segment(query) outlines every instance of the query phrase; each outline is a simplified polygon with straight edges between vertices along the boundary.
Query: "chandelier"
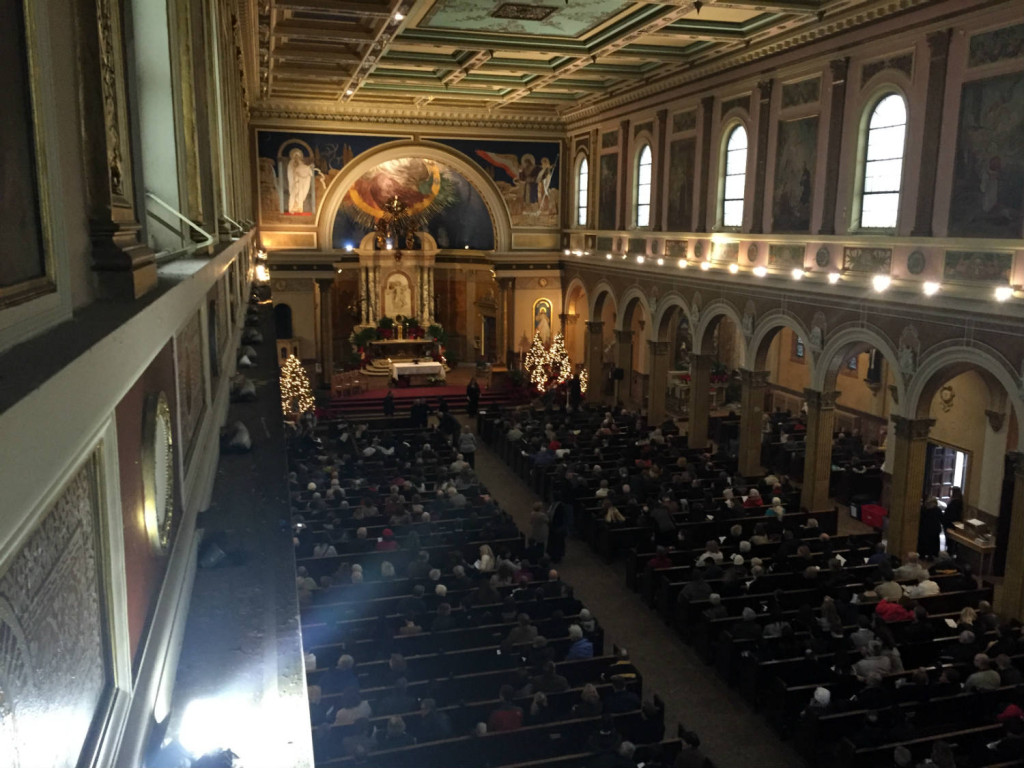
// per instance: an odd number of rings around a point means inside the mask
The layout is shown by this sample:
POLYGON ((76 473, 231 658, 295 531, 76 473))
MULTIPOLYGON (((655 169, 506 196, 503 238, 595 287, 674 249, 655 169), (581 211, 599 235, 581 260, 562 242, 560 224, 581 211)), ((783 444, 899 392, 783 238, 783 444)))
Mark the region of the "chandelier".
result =
POLYGON ((392 200, 382 204, 383 215, 375 221, 375 238, 376 248, 393 251, 396 263, 401 261, 401 248, 403 243, 406 250, 413 250, 415 246, 415 235, 418 223, 416 219, 406 214, 408 206, 395 195, 392 200))

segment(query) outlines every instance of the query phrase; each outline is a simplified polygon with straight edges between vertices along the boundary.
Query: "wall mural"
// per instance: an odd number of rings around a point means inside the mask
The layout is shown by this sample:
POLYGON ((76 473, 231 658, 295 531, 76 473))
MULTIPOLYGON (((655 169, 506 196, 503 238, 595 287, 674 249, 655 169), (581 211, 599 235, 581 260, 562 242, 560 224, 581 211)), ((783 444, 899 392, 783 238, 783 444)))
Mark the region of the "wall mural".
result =
POLYGON ((779 122, 777 145, 773 203, 773 232, 806 232, 810 230, 813 189, 818 132, 818 116, 796 120, 779 122))
POLYGON ((607 154, 600 157, 598 225, 600 229, 614 229, 617 198, 618 155, 613 154, 607 154))
POLYGON ((513 227, 533 227, 556 228, 560 226, 559 211, 559 162, 561 146, 559 142, 532 142, 489 140, 461 140, 434 138, 432 140, 456 150, 479 165, 494 181, 508 209, 513 227))
POLYGON ((393 141, 397 137, 345 135, 306 133, 289 133, 274 131, 257 131, 257 142, 260 221, 265 224, 315 225, 318 208, 329 185, 341 170, 358 155, 383 143, 393 141))
POLYGON ((695 138, 672 141, 670 147, 669 170, 670 185, 667 204, 667 226, 670 231, 689 231, 692 226, 692 217, 696 146, 695 138))
POLYGON ((1022 229, 1022 200, 1024 196, 1024 158, 1018 149, 1024 132, 1024 73, 1017 73, 969 82, 964 85, 962 91, 955 169, 950 211, 950 236, 965 236, 1020 238, 1022 229))
POLYGON ((375 220, 384 214, 383 205, 397 196, 407 206, 406 215, 419 219, 421 229, 428 231, 441 249, 461 249, 494 250, 494 231, 489 212, 478 191, 457 171, 438 161, 415 157, 406 157, 384 162, 372 168, 355 181, 344 196, 334 223, 332 239, 333 247, 340 249, 348 245, 357 246, 366 234, 373 231, 375 220))
POLYGON ((0 751, 5 767, 32 768, 36 766, 77 766, 95 723, 104 717, 113 687, 112 662, 102 587, 102 550, 99 535, 98 459, 90 458, 75 476, 0 576, 0 751))
POLYGON ((193 317, 175 337, 175 354, 178 389, 181 443, 183 452, 182 465, 186 467, 194 445, 197 430, 205 408, 205 376, 203 356, 201 314, 197 311, 193 317))
POLYGON ((552 337, 551 325, 552 315, 552 304, 550 300, 546 298, 541 298, 536 301, 533 308, 535 332, 540 335, 541 341, 545 344, 550 344, 552 337))

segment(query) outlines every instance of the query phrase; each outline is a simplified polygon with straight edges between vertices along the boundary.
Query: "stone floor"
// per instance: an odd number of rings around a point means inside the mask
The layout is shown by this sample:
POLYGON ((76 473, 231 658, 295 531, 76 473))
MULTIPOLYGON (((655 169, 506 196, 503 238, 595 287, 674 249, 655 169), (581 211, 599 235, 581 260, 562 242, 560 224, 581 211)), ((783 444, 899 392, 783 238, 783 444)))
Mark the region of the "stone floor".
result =
MULTIPOLYGON (((668 733, 673 735, 676 722, 698 732, 709 756, 722 768, 755 764, 761 768, 792 768, 804 763, 788 743, 780 741, 761 716, 753 711, 737 692, 726 686, 660 618, 643 604, 638 595, 626 589, 623 563, 607 564, 583 542, 570 539, 567 555, 559 569, 564 579, 573 586, 579 599, 592 610, 605 629, 607 650, 614 644, 626 649, 644 676, 645 694, 657 694, 665 701, 668 733)), ((477 451, 476 469, 481 479, 504 509, 512 513, 522 529, 527 530, 530 511, 534 502, 540 500, 491 450, 484 446, 477 451)))

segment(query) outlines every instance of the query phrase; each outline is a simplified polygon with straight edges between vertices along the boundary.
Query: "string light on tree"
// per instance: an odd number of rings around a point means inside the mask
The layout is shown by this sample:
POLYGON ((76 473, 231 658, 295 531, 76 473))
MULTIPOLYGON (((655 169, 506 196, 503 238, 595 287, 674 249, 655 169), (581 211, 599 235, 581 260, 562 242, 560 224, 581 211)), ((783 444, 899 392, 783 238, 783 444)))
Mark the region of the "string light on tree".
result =
POLYGON ((530 382, 537 386, 539 392, 544 392, 546 388, 548 377, 546 368, 547 354, 539 333, 535 333, 531 347, 528 351, 524 362, 526 369, 530 374, 530 382))
POLYGON ((581 367, 580 371, 578 376, 580 384, 580 390, 581 394, 585 394, 587 392, 589 379, 588 372, 586 367, 581 367))
POLYGON ((301 414, 314 409, 315 401, 306 372, 298 358, 294 355, 289 355, 281 371, 280 378, 280 386, 282 401, 282 408, 284 415, 301 414))
POLYGON ((572 366, 564 342, 563 334, 559 331, 554 338, 548 353, 548 363, 549 375, 554 378, 556 385, 562 384, 569 380, 572 376, 572 366))

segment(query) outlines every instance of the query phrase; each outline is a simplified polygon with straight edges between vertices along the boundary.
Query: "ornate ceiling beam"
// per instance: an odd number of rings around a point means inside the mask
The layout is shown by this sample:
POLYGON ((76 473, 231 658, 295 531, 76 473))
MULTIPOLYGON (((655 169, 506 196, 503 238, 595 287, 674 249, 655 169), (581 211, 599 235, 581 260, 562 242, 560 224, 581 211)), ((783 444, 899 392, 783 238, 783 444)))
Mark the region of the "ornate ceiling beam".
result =
POLYGON ((351 98, 374 70, 381 57, 386 53, 390 44, 401 28, 405 20, 405 13, 407 9, 406 0, 391 0, 383 4, 388 8, 388 17, 379 22, 371 40, 364 48, 361 61, 347 84, 340 97, 341 102, 348 102, 351 98))
POLYGON ((275 47, 273 54, 273 59, 281 59, 339 63, 357 63, 361 58, 352 51, 336 46, 309 44, 304 45, 296 44, 283 44, 275 47))
POLYGON ((299 38, 311 40, 324 40, 339 43, 349 43, 364 44, 372 42, 375 37, 373 33, 358 25, 346 22, 312 21, 289 19, 275 24, 273 30, 273 38, 299 38))
POLYGON ((386 18, 391 14, 386 6, 374 0, 366 0, 362 2, 355 0, 276 0, 276 6, 286 8, 300 10, 354 15, 366 18, 386 18))
POLYGON ((491 59, 493 55, 493 51, 489 50, 477 51, 457 69, 450 72, 442 78, 442 82, 446 85, 453 85, 461 80, 474 70, 481 66, 491 59))

